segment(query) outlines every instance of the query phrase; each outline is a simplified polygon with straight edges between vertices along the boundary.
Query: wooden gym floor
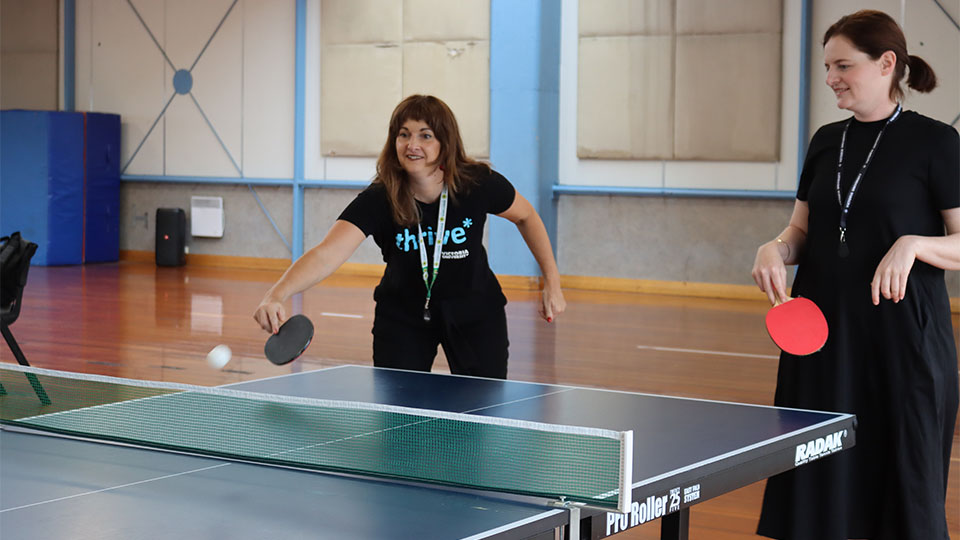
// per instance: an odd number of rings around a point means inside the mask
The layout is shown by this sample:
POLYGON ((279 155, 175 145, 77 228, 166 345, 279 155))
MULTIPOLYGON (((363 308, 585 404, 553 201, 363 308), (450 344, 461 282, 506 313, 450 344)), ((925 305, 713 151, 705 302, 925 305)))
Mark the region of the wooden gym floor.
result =
MULTIPOLYGON (((200 267, 159 268, 149 263, 125 262, 65 267, 32 267, 20 317, 11 329, 32 366, 134 378, 215 385, 343 364, 371 364, 372 291, 378 279, 337 275, 302 295, 298 309, 312 318, 317 329, 314 341, 302 359, 286 367, 275 367, 263 358, 264 334, 250 317, 265 291, 281 275, 279 271, 200 267), (222 372, 205 365, 206 352, 222 342, 233 349, 233 359, 222 372)), ((776 350, 763 329, 766 302, 570 290, 565 291, 569 309, 553 325, 541 321, 536 314, 536 292, 507 289, 510 341, 510 379, 772 405, 777 365, 776 350)), ((753 539, 762 491, 762 482, 697 505, 691 513, 691 538, 716 540, 753 539)), ((950 535, 960 539, 960 430, 954 438, 947 506, 950 535)), ((617 536, 626 539, 659 539, 658 521, 617 536)), ((15 361, 5 344, 0 347, 0 361, 15 361)), ((434 371, 449 371, 440 351, 434 371)), ((960 324, 954 315, 955 333, 960 324)))

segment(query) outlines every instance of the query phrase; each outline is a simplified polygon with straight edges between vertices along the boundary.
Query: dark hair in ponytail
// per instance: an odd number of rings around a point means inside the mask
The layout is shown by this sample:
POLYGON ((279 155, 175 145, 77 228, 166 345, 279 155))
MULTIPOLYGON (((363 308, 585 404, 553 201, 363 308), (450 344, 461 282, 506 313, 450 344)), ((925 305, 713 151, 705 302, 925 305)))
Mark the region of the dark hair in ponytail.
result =
POLYGON ((925 93, 933 90, 937 84, 936 75, 928 63, 921 58, 907 53, 905 36, 897 23, 888 14, 874 10, 862 10, 841 18, 826 31, 823 40, 823 46, 834 36, 841 35, 848 39, 855 47, 875 60, 879 58, 887 51, 893 52, 897 58, 890 90, 890 98, 899 101, 903 98, 904 92, 900 84, 909 66, 907 85, 914 90, 925 93))
POLYGON ((932 91, 937 85, 937 78, 931 66, 921 58, 913 55, 909 55, 908 59, 909 75, 908 73, 907 85, 911 88, 917 91, 926 93, 932 91))

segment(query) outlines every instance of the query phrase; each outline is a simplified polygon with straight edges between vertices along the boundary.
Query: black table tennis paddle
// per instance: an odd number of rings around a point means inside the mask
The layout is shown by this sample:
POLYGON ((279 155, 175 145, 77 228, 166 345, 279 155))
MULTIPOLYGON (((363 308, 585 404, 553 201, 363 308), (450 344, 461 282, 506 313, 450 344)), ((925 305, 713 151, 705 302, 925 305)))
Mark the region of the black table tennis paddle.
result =
POLYGON ((277 333, 270 336, 265 344, 264 351, 265 355, 269 361, 276 365, 285 365, 297 359, 307 348, 311 342, 314 332, 314 327, 309 318, 302 314, 298 314, 291 317, 281 325, 277 333))

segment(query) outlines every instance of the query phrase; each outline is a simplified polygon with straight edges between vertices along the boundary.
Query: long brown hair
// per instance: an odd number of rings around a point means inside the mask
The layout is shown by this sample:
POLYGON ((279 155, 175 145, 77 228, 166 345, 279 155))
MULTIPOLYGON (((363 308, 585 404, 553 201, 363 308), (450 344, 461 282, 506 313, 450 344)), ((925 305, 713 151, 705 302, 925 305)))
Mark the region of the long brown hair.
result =
POLYGON ((932 68, 922 58, 908 54, 905 37, 899 25, 888 14, 874 10, 862 10, 841 18, 824 33, 823 43, 824 47, 829 39, 837 35, 844 36, 859 50, 874 60, 879 59, 885 51, 892 51, 896 57, 896 65, 889 93, 891 99, 898 101, 902 100, 904 93, 900 83, 908 66, 909 68, 907 84, 910 88, 924 93, 932 91, 937 86, 937 78, 932 68))
POLYGON ((482 170, 489 170, 489 165, 470 159, 466 155, 456 119, 450 108, 437 97, 425 95, 411 95, 398 104, 391 116, 387 138, 377 162, 375 183, 381 183, 385 188, 394 219, 399 225, 412 225, 420 221, 419 211, 409 186, 409 180, 397 156, 396 139, 403 124, 409 120, 425 122, 430 128, 441 145, 437 161, 444 174, 443 179, 452 200, 456 201, 456 194, 465 191, 475 180, 475 175, 482 170))

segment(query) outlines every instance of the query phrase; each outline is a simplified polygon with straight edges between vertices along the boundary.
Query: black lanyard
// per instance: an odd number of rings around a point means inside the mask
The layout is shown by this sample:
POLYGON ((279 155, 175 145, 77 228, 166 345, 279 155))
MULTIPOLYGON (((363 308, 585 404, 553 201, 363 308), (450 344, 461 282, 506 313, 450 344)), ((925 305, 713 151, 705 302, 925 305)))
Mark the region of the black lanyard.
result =
POLYGON ((869 151, 863 164, 853 182, 844 202, 841 191, 841 178, 846 136, 850 125, 853 120, 852 116, 846 123, 842 135, 837 168, 836 183, 836 190, 838 202, 841 208, 839 231, 839 244, 838 253, 841 258, 849 255, 849 248, 846 242, 846 232, 849 211, 857 189, 860 183, 887 126, 897 119, 902 109, 902 104, 898 103, 894 111, 884 124, 869 151))

